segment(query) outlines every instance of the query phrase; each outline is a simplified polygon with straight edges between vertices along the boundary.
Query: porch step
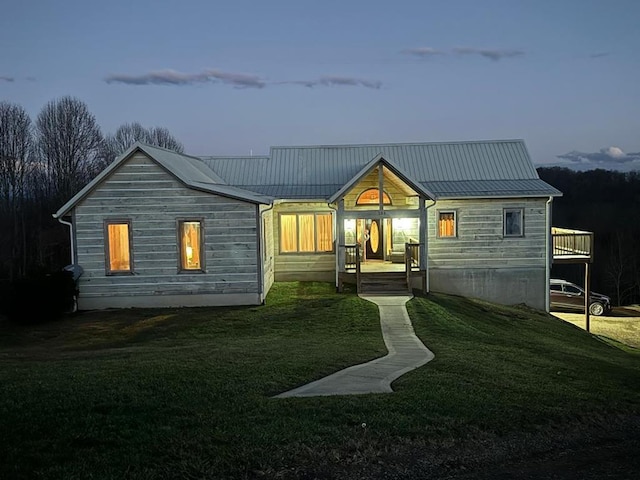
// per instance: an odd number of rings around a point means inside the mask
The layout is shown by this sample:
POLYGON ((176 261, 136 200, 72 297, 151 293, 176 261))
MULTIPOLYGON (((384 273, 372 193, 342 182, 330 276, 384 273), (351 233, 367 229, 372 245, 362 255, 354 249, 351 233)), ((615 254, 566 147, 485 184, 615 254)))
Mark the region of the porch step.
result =
POLYGON ((397 295, 400 294, 405 294, 408 292, 408 288, 406 280, 406 276, 404 272, 380 272, 378 273, 362 273, 360 279, 361 277, 360 293, 397 295))

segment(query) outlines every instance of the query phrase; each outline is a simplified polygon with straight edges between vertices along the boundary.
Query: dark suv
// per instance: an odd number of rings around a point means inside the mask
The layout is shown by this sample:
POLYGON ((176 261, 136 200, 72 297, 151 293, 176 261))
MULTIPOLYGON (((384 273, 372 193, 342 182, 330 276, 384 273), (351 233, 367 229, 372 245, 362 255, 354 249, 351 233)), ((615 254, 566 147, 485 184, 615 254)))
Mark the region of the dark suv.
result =
MULTIPOLYGON (((550 298, 551 308, 560 310, 562 309, 584 311, 585 300, 584 296, 585 294, 584 289, 568 281, 559 279, 550 279, 550 298)), ((610 298, 601 294, 591 292, 590 297, 589 312, 593 315, 598 316, 610 311, 610 298)))

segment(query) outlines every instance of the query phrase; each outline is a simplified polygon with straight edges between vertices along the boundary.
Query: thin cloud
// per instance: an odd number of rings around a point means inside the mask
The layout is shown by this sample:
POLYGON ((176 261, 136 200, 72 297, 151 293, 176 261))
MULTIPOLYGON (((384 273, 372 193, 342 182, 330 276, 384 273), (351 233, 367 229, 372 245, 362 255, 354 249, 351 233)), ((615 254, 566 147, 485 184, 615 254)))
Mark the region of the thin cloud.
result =
POLYGON ((380 89, 382 85, 382 82, 356 78, 352 77, 330 76, 324 76, 314 80, 297 80, 276 82, 279 84, 289 84, 305 86, 305 87, 312 88, 319 86, 325 86, 329 87, 334 86, 359 86, 372 89, 380 89))
POLYGON ((597 52, 589 55, 589 57, 594 59, 596 58, 600 58, 605 57, 610 55, 610 52, 597 52))
POLYGON ((402 50, 401 53, 421 57, 429 57, 433 56, 442 55, 446 52, 429 47, 418 47, 416 48, 411 48, 402 50))
POLYGON ((267 83, 258 76, 239 73, 227 72, 209 69, 199 73, 183 73, 173 70, 167 70, 155 71, 140 75, 116 74, 111 74, 105 78, 105 82, 109 84, 116 83, 131 85, 165 85, 180 86, 219 82, 231 85, 237 88, 264 88, 267 83))
POLYGON ((514 49, 493 49, 470 47, 455 47, 448 51, 446 50, 440 50, 430 47, 417 47, 401 50, 400 53, 414 56, 424 58, 432 57, 440 55, 477 55, 494 61, 498 61, 502 59, 524 55, 525 51, 514 49))
POLYGON ((562 155, 558 155, 557 157, 564 160, 567 160, 573 163, 611 164, 624 164, 632 162, 640 162, 640 152, 626 153, 618 147, 614 146, 612 146, 605 148, 601 148, 599 152, 585 153, 586 152, 572 151, 562 155))
POLYGON ((0 76, 0 81, 10 82, 14 82, 15 80, 15 78, 14 77, 6 76, 0 76))
POLYGON ((382 82, 351 77, 333 76, 323 76, 317 79, 268 82, 258 76, 209 69, 202 72, 189 74, 171 70, 155 71, 140 75, 112 74, 106 77, 104 81, 109 84, 117 83, 136 86, 153 85, 186 86, 209 83, 221 83, 231 85, 236 88, 263 88, 269 85, 283 85, 287 84, 300 85, 311 88, 321 86, 356 86, 374 89, 378 89, 382 87, 382 82))
POLYGON ((521 50, 511 49, 491 49, 471 47, 457 47, 452 50, 455 54, 464 55, 478 55, 494 61, 498 61, 504 58, 509 58, 524 55, 525 52, 521 50))

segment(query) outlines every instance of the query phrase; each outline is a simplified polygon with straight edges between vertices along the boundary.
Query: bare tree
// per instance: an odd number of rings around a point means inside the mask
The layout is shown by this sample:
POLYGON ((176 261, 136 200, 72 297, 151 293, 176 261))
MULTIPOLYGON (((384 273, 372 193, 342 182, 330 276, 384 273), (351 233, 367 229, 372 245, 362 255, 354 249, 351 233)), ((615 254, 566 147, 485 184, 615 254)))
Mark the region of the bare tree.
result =
POLYGON ((46 167, 46 172, 48 180, 49 198, 55 202, 66 201, 82 187, 87 183, 95 171, 95 165, 103 140, 101 132, 95 118, 89 111, 85 103, 73 97, 62 97, 45 105, 39 114, 36 121, 36 140, 39 157, 46 167))
POLYGON ((26 266, 26 239, 25 206, 26 187, 30 166, 30 155, 32 147, 32 125, 30 117, 21 106, 0 101, 0 218, 2 225, 9 225, 0 232, 0 262, 8 271, 9 279, 24 273, 26 266))
POLYGON ((161 127, 144 128, 140 123, 135 122, 133 123, 126 123, 117 128, 116 133, 106 135, 100 156, 102 169, 112 162, 129 148, 136 142, 140 142, 165 148, 179 152, 183 152, 183 145, 176 139, 171 134, 168 129, 161 127))
POLYGON ((168 129, 161 127, 154 127, 149 130, 149 142, 150 144, 165 148, 181 153, 184 151, 184 148, 181 142, 180 142, 172 136, 168 129))
POLYGON ((615 293, 616 305, 621 306, 632 297, 636 286, 635 282, 636 278, 635 266, 636 262, 636 253, 633 248, 634 242, 633 238, 623 231, 618 231, 613 234, 611 239, 609 255, 607 265, 607 279, 609 284, 613 288, 615 293))

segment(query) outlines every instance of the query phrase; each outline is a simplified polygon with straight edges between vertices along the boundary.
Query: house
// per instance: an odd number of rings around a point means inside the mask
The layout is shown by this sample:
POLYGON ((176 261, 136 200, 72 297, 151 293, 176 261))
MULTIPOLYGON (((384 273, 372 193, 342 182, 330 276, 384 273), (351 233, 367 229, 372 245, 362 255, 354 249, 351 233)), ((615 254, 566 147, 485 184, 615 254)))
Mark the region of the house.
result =
POLYGON ((480 298, 504 304, 525 303, 535 308, 548 309, 549 281, 551 258, 551 207, 553 198, 562 194, 539 178, 522 140, 439 143, 272 147, 268 156, 232 157, 194 157, 139 143, 134 145, 56 212, 53 216, 70 226, 73 259, 85 271, 79 280, 79 308, 262 304, 274 281, 315 280, 335 282, 338 290, 351 281, 362 291, 416 288, 480 298))

